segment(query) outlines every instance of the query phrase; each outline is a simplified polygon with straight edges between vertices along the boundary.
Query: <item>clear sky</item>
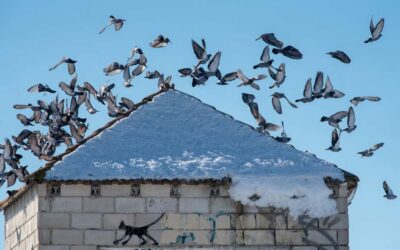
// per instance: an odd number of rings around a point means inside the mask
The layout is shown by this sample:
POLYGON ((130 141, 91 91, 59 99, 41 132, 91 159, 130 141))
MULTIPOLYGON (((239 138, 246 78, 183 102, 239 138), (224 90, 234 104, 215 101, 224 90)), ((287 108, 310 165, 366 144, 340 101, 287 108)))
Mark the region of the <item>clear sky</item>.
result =
MULTIPOLYGON (((389 201, 383 198, 382 180, 387 180, 396 194, 400 194, 400 174, 397 155, 399 147, 395 145, 400 138, 396 128, 400 120, 398 98, 400 87, 398 80, 400 29, 400 1, 235 1, 229 0, 211 1, 84 1, 70 0, 66 1, 0 1, 0 87, 0 138, 18 134, 24 128, 15 117, 18 112, 12 109, 13 104, 35 102, 39 97, 49 101, 51 96, 27 93, 25 89, 38 82, 47 84, 56 89, 60 80, 69 82, 70 78, 64 65, 51 73, 47 69, 66 55, 77 60, 78 82, 88 81, 97 87, 108 81, 117 83, 116 94, 132 98, 136 103, 144 96, 157 91, 157 81, 140 78, 134 79, 134 88, 127 89, 122 86, 122 76, 106 77, 101 69, 113 61, 124 63, 133 45, 141 46, 149 60, 149 69, 172 75, 177 89, 193 95, 244 122, 256 125, 247 107, 241 100, 241 92, 255 93, 262 115, 272 122, 285 121, 287 133, 292 137, 292 145, 301 150, 307 150, 359 176, 360 180, 358 191, 350 207, 350 245, 352 250, 398 250, 400 199, 389 201), (283 102, 283 115, 276 114, 272 109, 270 96, 273 92, 267 88, 272 82, 271 78, 262 81, 260 92, 247 87, 237 89, 235 82, 228 86, 217 86, 214 79, 209 80, 206 86, 192 88, 190 78, 180 78, 177 69, 191 66, 196 62, 189 40, 205 38, 209 52, 222 51, 220 69, 224 74, 239 69, 249 76, 266 72, 262 70, 253 71, 252 65, 256 64, 265 43, 255 40, 261 33, 274 32, 279 39, 300 49, 304 56, 303 60, 293 60, 279 56, 273 56, 277 65, 282 62, 286 62, 287 78, 279 90, 293 100, 301 97, 306 80, 320 70, 330 77, 334 87, 346 93, 345 98, 332 100, 319 100, 309 104, 300 104, 296 111, 283 102), (357 128, 352 134, 343 134, 341 141, 342 152, 336 153, 324 150, 330 145, 331 127, 318 121, 321 116, 348 109, 352 96, 377 95, 383 99, 378 103, 362 103, 355 108, 357 128), (376 22, 382 16, 386 20, 382 38, 377 42, 366 44, 362 42, 369 37, 369 21, 372 16, 376 22), (121 31, 108 30, 101 35, 97 33, 107 22, 110 14, 127 20, 121 31), (160 33, 172 39, 172 45, 162 49, 152 49, 147 44, 160 33), (355 153, 382 141, 386 145, 370 158, 362 158, 355 153), (345 65, 325 54, 338 49, 345 51, 352 59, 351 64, 345 65)), ((89 119, 91 130, 101 126, 108 120, 105 108, 95 104, 102 111, 89 119)), ((24 163, 29 164, 32 171, 44 164, 25 154, 24 163)), ((0 192, 3 199, 6 189, 2 186, 0 192)))

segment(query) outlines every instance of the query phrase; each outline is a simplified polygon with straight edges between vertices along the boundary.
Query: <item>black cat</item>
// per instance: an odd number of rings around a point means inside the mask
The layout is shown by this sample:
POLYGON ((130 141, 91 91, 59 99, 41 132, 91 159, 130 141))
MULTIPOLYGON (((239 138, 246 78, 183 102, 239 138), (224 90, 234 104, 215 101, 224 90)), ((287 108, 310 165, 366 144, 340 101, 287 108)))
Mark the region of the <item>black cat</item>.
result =
POLYGON ((164 216, 164 212, 159 218, 152 222, 147 225, 141 227, 137 227, 126 225, 125 224, 122 220, 120 224, 118 229, 125 230, 125 232, 124 236, 119 239, 116 239, 113 243, 116 245, 122 240, 126 237, 128 237, 128 239, 122 242, 122 245, 126 245, 133 235, 134 235, 138 236, 142 241, 140 245, 143 245, 147 243, 146 239, 142 236, 146 236, 148 239, 152 240, 154 245, 158 245, 158 242, 152 237, 148 234, 148 231, 149 227, 157 223, 164 216))

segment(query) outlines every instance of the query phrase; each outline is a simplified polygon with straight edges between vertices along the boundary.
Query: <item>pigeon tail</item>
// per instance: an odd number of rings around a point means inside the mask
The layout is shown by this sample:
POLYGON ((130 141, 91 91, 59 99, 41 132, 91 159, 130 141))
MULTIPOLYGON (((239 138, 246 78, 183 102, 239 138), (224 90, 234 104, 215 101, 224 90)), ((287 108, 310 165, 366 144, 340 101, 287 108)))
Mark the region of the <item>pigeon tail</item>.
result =
POLYGON ((272 51, 274 54, 277 54, 281 52, 281 49, 273 48, 272 51))

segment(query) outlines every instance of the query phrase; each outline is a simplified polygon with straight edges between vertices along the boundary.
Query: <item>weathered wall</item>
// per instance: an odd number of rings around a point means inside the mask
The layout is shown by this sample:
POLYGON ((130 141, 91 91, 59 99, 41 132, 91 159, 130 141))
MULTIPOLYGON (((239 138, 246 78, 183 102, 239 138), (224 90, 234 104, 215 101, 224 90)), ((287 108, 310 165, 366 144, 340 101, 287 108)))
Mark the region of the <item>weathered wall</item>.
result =
MULTIPOLYGON (((339 211, 337 215, 322 219, 313 219, 301 217, 297 220, 288 215, 285 210, 244 206, 230 199, 226 187, 215 188, 208 185, 180 185, 174 188, 170 185, 140 184, 140 195, 136 196, 139 188, 128 185, 99 185, 99 195, 93 195, 91 185, 76 184, 70 185, 61 184, 59 193, 49 195, 49 190, 45 183, 35 186, 36 192, 30 192, 38 195, 39 206, 35 203, 39 213, 25 218, 37 219, 38 233, 40 249, 51 250, 144 249, 178 249, 186 245, 211 248, 218 246, 222 249, 233 249, 227 246, 235 246, 239 249, 317 250, 328 249, 348 250, 348 223, 346 195, 346 186, 342 185, 336 198, 339 211), (153 246, 152 241, 145 237, 148 242, 145 248, 138 247, 141 241, 135 234, 125 246, 113 244, 115 240, 123 236, 124 230, 119 230, 118 226, 122 220, 128 225, 138 227, 148 224, 160 216, 165 213, 161 220, 149 228, 148 232, 162 247, 153 246)), ((15 246, 11 236, 15 234, 8 222, 17 219, 11 218, 10 207, 6 209, 6 233, 8 241, 7 246, 15 246)), ((5 248, 9 249, 24 249, 22 248, 5 248)), ((31 235, 35 232, 33 227, 31 235)))
POLYGON ((33 186, 21 197, 13 203, 8 208, 4 210, 5 222, 5 236, 4 249, 11 250, 24 250, 28 249, 31 250, 38 249, 38 236, 37 219, 38 205, 37 186, 33 186))

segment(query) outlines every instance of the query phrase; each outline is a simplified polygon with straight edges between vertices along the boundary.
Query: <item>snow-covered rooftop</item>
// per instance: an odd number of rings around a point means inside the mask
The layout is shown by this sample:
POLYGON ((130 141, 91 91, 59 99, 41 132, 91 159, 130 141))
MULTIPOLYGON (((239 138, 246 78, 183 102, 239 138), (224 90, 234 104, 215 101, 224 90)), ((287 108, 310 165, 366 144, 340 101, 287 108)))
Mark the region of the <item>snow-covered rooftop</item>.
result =
POLYGON ((45 180, 63 180, 158 179, 216 179, 228 176, 232 178, 232 184, 229 190, 232 198, 246 204, 289 208, 291 214, 295 216, 306 213, 314 217, 322 217, 336 213, 336 202, 328 197, 333 193, 325 184, 323 177, 329 177, 343 181, 343 172, 334 165, 318 158, 311 154, 299 151, 289 145, 277 142, 273 138, 258 132, 248 125, 240 122, 187 94, 171 89, 154 97, 152 101, 141 106, 128 117, 119 121, 65 156, 46 173, 45 180), (260 195, 260 199, 254 202, 248 198, 255 194, 260 195))

